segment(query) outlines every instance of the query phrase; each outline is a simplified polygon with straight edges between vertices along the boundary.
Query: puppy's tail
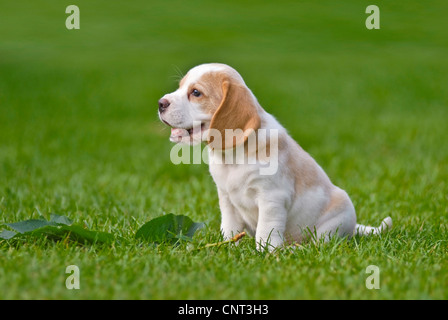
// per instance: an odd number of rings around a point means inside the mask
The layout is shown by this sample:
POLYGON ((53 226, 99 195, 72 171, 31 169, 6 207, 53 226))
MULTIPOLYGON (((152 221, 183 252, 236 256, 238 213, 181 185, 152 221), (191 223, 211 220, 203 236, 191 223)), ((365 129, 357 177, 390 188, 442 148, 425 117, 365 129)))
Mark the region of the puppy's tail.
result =
POLYGON ((387 217, 382 221, 380 226, 378 227, 373 227, 367 226, 360 224, 356 224, 355 229, 355 235, 365 236, 368 235, 373 235, 371 234, 377 235, 386 231, 392 228, 392 221, 391 217, 387 217))

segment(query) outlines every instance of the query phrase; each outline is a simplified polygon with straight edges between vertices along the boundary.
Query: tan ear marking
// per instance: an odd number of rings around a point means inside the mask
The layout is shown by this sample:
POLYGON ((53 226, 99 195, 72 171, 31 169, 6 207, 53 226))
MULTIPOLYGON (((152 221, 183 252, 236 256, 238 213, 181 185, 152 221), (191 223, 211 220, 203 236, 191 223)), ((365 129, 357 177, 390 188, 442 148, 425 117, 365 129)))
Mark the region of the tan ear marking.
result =
POLYGON ((210 148, 223 149, 229 149, 239 145, 244 144, 250 134, 260 128, 260 118, 258 114, 256 102, 247 87, 243 85, 233 83, 228 80, 223 80, 222 85, 223 98, 220 105, 213 115, 210 125, 210 129, 216 130, 221 134, 221 141, 214 141, 214 137, 209 135, 208 140, 210 148), (233 130, 234 136, 226 138, 226 128, 228 136, 229 130, 233 130))

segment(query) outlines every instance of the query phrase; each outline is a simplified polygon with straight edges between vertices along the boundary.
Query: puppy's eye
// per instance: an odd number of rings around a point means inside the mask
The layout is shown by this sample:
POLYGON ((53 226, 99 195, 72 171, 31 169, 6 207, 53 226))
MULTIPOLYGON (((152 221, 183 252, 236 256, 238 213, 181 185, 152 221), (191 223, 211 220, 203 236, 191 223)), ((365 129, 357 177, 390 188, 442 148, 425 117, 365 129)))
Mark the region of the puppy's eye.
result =
POLYGON ((191 93, 193 96, 197 97, 201 96, 201 91, 200 93, 197 89, 193 89, 191 93))

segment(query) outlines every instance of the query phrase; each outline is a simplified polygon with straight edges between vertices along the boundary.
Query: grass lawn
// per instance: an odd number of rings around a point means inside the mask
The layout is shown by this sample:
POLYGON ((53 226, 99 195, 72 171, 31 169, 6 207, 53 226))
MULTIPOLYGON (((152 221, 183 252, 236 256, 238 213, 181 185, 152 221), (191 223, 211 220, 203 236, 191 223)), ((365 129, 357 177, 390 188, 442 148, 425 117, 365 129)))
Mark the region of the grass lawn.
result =
POLYGON ((367 30, 365 25, 367 1, 208 1, 141 1, 123 2, 78 0, 73 3, 35 0, 31 2, 3 1, 0 7, 0 224, 57 213, 91 229, 109 232, 131 239, 142 223, 165 213, 183 214, 208 224, 189 245, 148 247, 135 240, 127 244, 83 246, 41 238, 33 240, 0 240, 0 299, 448 299, 448 88, 448 2, 375 1, 381 12, 381 30, 367 30), (193 249, 220 240, 220 215, 216 190, 206 164, 174 166, 170 161, 169 129, 157 119, 157 99, 176 88, 180 73, 203 62, 224 62, 238 69, 262 105, 284 125, 295 140, 317 160, 335 184, 346 190, 354 203, 360 223, 378 225, 383 218, 391 215, 395 227, 384 236, 332 241, 326 244, 308 244, 301 250, 282 250, 271 254, 256 252, 254 238, 244 237, 239 246, 230 245, 198 250, 193 249), (65 9, 70 3, 80 6, 81 30, 65 29, 65 9), (67 265, 79 266, 81 290, 68 290, 65 285, 67 265), (380 289, 366 289, 366 267, 376 265, 380 271, 380 289))

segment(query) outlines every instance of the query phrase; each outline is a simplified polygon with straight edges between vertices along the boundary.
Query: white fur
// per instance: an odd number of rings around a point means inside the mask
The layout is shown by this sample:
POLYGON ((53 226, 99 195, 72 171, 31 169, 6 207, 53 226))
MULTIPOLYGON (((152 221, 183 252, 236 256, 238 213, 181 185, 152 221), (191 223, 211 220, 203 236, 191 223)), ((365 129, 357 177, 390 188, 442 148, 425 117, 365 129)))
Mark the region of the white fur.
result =
MULTIPOLYGON (((321 167, 289 137, 288 133, 273 116, 269 114, 256 102, 261 122, 261 129, 276 129, 286 148, 281 149, 278 155, 278 171, 272 175, 259 175, 263 162, 256 160, 242 164, 221 164, 223 153, 209 148, 209 166, 210 172, 217 187, 222 218, 221 230, 226 240, 244 230, 255 236, 258 250, 266 247, 270 250, 283 244, 285 240, 299 242, 307 238, 323 238, 327 240, 333 235, 344 236, 378 234, 390 227, 392 222, 388 216, 379 228, 367 227, 356 223, 356 214, 352 203, 346 192, 333 185, 321 167), (298 190, 296 182, 302 179, 296 172, 312 172, 311 177, 302 177, 313 181, 312 185, 303 187, 298 190)), ((217 64, 206 64, 195 67, 187 74, 184 85, 174 92, 163 96, 171 101, 170 111, 163 115, 163 119, 175 127, 189 128, 195 120, 209 123, 212 115, 201 112, 200 105, 188 101, 186 89, 204 74, 212 71, 219 72, 223 70, 231 71, 240 82, 245 85, 240 75, 233 69, 225 65, 217 64)), ((259 150, 264 147, 259 145, 259 150)))

